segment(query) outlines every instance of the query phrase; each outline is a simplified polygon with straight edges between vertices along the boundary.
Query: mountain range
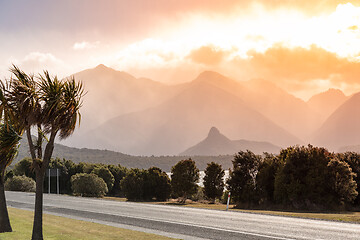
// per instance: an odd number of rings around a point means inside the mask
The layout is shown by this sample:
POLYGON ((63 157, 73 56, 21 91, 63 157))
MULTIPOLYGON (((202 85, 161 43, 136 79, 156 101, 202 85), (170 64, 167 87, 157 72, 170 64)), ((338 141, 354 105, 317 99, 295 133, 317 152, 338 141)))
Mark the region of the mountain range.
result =
POLYGON ((352 117, 352 112, 356 110, 356 95, 347 97, 339 90, 331 90, 314 96, 306 102, 290 94, 274 84, 265 80, 257 79, 246 81, 235 80, 211 71, 204 72, 194 79, 177 85, 168 85, 146 78, 136 78, 127 73, 114 70, 103 65, 74 74, 76 79, 82 80, 87 91, 81 111, 82 119, 80 130, 76 130, 73 136, 62 143, 74 147, 104 149, 121 152, 133 155, 177 155, 202 141, 211 127, 216 126, 228 139, 240 139, 253 142, 266 142, 280 148, 291 145, 313 143, 328 147, 335 150, 343 146, 360 144, 360 140, 355 137, 356 133, 360 133, 355 124, 356 120, 349 122, 345 118, 352 117), (341 140, 337 137, 340 131, 344 131, 341 140), (347 133, 355 135, 347 139, 347 133), (348 124, 342 128, 337 127, 342 124, 348 124), (340 109, 344 107, 346 111, 340 109))
POLYGON ((280 152, 280 147, 279 147, 267 142, 262 142, 243 140, 231 140, 222 134, 220 132, 216 127, 212 127, 209 132, 207 137, 202 141, 194 146, 191 147, 180 154, 180 155, 191 156, 210 156, 227 155, 231 155, 239 151, 244 151, 249 150, 257 154, 261 154, 264 152, 272 153, 276 154, 280 152))

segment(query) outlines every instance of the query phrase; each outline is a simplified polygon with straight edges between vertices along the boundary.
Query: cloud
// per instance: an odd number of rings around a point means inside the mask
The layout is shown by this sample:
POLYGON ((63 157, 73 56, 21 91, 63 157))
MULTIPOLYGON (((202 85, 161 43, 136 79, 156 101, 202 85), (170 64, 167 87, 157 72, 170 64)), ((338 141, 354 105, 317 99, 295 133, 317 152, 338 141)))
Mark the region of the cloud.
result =
POLYGON ((342 58, 333 53, 314 45, 309 48, 296 47, 294 48, 288 48, 281 45, 276 45, 266 50, 264 53, 252 51, 248 52, 249 59, 234 59, 239 64, 248 66, 254 76, 283 82, 294 81, 298 81, 302 82, 311 81, 317 79, 327 79, 335 82, 340 81, 351 83, 357 81, 360 77, 360 62, 354 61, 347 58, 342 58))
POLYGON ((19 66, 20 68, 26 72, 32 73, 36 73, 41 72, 44 70, 48 70, 51 72, 55 72, 62 71, 66 68, 66 64, 61 60, 57 58, 52 54, 51 53, 31 52, 22 59, 20 60, 13 58, 12 58, 8 60, 9 64, 8 65, 14 64, 19 66))
POLYGON ((197 63, 208 65, 214 65, 218 64, 224 60, 224 59, 227 54, 226 52, 213 46, 203 46, 199 48, 192 50, 188 56, 188 58, 197 63))
POLYGON ((78 42, 74 43, 73 48, 75 50, 79 50, 92 49, 98 47, 98 45, 101 43, 98 41, 94 42, 90 43, 91 42, 82 41, 84 42, 78 42))

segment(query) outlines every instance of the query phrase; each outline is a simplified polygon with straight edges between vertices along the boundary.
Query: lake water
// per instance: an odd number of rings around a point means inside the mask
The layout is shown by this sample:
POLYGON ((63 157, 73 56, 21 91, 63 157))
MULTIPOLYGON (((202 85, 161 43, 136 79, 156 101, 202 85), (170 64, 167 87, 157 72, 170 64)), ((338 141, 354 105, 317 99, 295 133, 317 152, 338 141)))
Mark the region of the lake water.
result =
MULTIPOLYGON (((197 184, 202 187, 204 186, 203 183, 203 179, 205 175, 205 172, 204 171, 200 171, 199 174, 200 175, 199 178, 199 182, 197 184)), ((226 181, 229 177, 229 170, 225 170, 224 173, 225 171, 224 180, 224 184, 226 181)), ((171 172, 167 172, 167 174, 171 180, 171 172)))

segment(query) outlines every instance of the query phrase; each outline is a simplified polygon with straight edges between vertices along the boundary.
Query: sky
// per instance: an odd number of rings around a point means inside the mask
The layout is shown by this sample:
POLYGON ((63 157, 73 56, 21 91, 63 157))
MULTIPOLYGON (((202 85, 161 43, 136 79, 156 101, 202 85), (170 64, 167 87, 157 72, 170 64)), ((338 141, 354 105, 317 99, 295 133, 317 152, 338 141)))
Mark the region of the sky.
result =
POLYGON ((293 94, 305 100, 314 94, 333 88, 341 89, 348 95, 360 90, 360 1, 308 0, 196 0, 134 0, 130 1, 120 0, 64 0, 60 1, 50 0, 0 0, 0 79, 10 77, 8 69, 15 63, 27 72, 38 73, 45 69, 62 77, 102 64, 121 71, 125 71, 137 77, 145 77, 170 84, 178 83, 192 80, 204 70, 212 70, 240 81, 245 81, 255 78, 259 78, 271 81, 293 94))

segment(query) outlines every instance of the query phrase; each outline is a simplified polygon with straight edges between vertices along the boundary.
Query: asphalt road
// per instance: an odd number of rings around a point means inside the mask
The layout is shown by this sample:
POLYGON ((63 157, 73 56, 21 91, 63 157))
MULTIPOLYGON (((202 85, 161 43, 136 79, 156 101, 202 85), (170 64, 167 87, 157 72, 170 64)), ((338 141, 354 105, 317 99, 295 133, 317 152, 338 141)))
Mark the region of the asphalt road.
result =
MULTIPOLYGON (((360 224, 344 223, 330 221, 314 220, 238 212, 201 209, 173 206, 169 206, 116 201, 97 199, 44 194, 44 210, 46 213, 109 225, 119 227, 147 232, 183 239, 287 239, 322 239, 326 240, 339 239, 360 239, 360 224)), ((9 207, 13 207, 34 210, 34 193, 6 192, 7 203, 9 207)))

